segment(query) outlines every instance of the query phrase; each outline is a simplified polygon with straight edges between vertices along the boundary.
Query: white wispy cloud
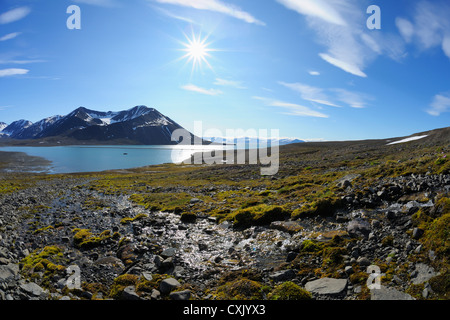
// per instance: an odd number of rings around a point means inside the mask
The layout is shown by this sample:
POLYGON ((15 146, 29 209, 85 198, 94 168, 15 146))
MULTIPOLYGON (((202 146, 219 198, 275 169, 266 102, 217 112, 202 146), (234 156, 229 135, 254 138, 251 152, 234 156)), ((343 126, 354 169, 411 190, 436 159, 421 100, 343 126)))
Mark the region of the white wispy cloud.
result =
POLYGON ((403 55, 403 41, 401 37, 397 35, 387 33, 383 31, 380 35, 372 36, 373 32, 367 29, 365 23, 367 16, 365 10, 361 10, 361 5, 359 0, 276 0, 287 8, 293 10, 306 17, 309 27, 314 30, 317 36, 316 40, 325 47, 328 51, 318 53, 321 58, 328 63, 344 71, 359 77, 368 77, 364 70, 377 56, 386 54, 388 57, 399 60, 403 55))
POLYGON ((5 35, 1 37, 0 36, 0 41, 5 41, 10 40, 15 38, 21 34, 20 32, 13 32, 15 33, 10 33, 5 35))
POLYGON ((357 108, 359 109, 366 108, 369 103, 370 100, 374 100, 375 99, 371 96, 363 93, 355 92, 344 89, 338 88, 334 88, 336 89, 329 89, 332 91, 336 93, 336 99, 341 102, 342 102, 353 108, 357 108))
POLYGON ((445 55, 450 58, 450 21, 448 17, 450 16, 450 4, 446 1, 421 1, 415 4, 412 18, 409 20, 403 17, 397 17, 396 21, 396 25, 405 42, 414 44, 422 51, 438 47, 441 47, 445 55))
POLYGON ((213 96, 218 95, 224 93, 221 91, 216 89, 210 88, 212 89, 208 89, 200 87, 199 87, 193 84, 187 84, 180 87, 185 90, 213 96))
POLYGON ((14 68, 9 68, 7 69, 0 69, 0 77, 12 76, 17 75, 23 75, 28 73, 30 71, 26 69, 14 68))
POLYGON ((249 23, 260 25, 265 25, 265 23, 259 20, 253 16, 249 13, 244 11, 238 7, 226 3, 220 0, 152 0, 160 3, 178 5, 182 6, 189 7, 200 10, 204 10, 222 13, 249 23))
POLYGON ((286 83, 281 81, 278 83, 290 89, 300 93, 302 99, 313 102, 329 106, 336 107, 341 107, 330 101, 329 97, 325 94, 322 88, 313 87, 305 84, 299 83, 286 83))
POLYGON ((300 83, 288 83, 279 81, 279 84, 284 86, 296 92, 300 93, 301 98, 308 101, 332 107, 343 107, 339 103, 343 103, 353 108, 366 108, 370 100, 374 100, 371 96, 363 93, 351 91, 346 89, 338 88, 324 89, 300 83))
POLYGON ((31 11, 30 7, 24 6, 23 7, 19 7, 0 14, 0 24, 6 24, 14 22, 22 19, 26 17, 31 11))
POLYGON ((336 1, 324 0, 276 0, 285 6, 290 9, 296 11, 301 14, 318 18, 329 23, 343 26, 347 25, 346 21, 339 12, 331 3, 336 1))
POLYGON ((31 60, 0 60, 0 64, 24 64, 39 63, 43 63, 47 62, 47 60, 33 59, 31 60))
POLYGON ((119 3, 115 0, 73 0, 73 2, 77 3, 81 3, 85 4, 98 6, 105 7, 114 7, 119 5, 119 3))
POLYGON ((242 82, 240 81, 228 80, 226 79, 216 78, 214 84, 220 86, 224 86, 233 87, 239 89, 246 89, 246 87, 242 85, 242 82))
POLYGON ((180 15, 174 13, 170 11, 160 7, 154 5, 148 4, 156 11, 162 15, 163 15, 170 18, 186 22, 190 24, 197 24, 194 20, 180 15))
POLYGON ((428 108, 427 113, 433 116, 440 116, 442 112, 443 113, 446 112, 450 112, 450 94, 437 94, 439 95, 435 95, 429 109, 428 108))
POLYGON ((319 76, 320 74, 320 72, 316 71, 308 71, 309 74, 313 76, 319 76))
POLYGON ((266 106, 282 108, 288 110, 282 114, 306 117, 328 118, 329 116, 323 113, 314 110, 308 107, 301 105, 293 103, 263 97, 255 96, 254 95, 253 99, 259 100, 263 102, 266 106))
POLYGON ((407 43, 411 42, 413 36, 415 31, 414 30, 414 25, 409 21, 403 18, 399 17, 397 17, 395 21, 397 27, 400 33, 404 39, 407 43))

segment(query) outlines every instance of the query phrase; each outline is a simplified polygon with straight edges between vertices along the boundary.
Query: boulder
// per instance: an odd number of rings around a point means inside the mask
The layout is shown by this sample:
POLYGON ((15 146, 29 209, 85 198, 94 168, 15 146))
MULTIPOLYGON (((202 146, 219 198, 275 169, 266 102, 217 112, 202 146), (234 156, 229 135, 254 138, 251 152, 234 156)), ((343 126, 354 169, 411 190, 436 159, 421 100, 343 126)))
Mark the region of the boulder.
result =
POLYGON ((121 297, 124 300, 141 300, 139 296, 137 294, 134 286, 127 286, 123 291, 121 297))
POLYGON ((31 283, 20 284, 20 289, 29 295, 37 297, 42 296, 40 295, 44 293, 44 289, 40 287, 40 286, 33 282, 29 282, 31 283))
POLYGON ((414 300, 414 298, 410 296, 410 295, 393 288, 389 288, 382 285, 380 289, 371 289, 371 300, 414 300))
POLYGON ((309 292, 322 295, 338 295, 344 292, 347 287, 347 279, 322 278, 317 280, 311 281, 306 283, 305 288, 309 292))
POLYGON ((357 218, 351 221, 350 221, 347 227, 347 232, 348 232, 350 236, 356 237, 361 236, 368 237, 371 231, 371 226, 369 222, 365 219, 361 218, 357 218))
POLYGON ((421 284, 427 281, 437 275, 437 274, 433 268, 427 265, 422 263, 418 263, 415 267, 415 271, 411 274, 411 279, 413 284, 421 284))
POLYGON ((160 286, 160 292, 163 294, 168 294, 173 290, 182 285, 174 278, 168 278, 161 281, 160 286))
POLYGON ((191 294, 190 290, 182 290, 184 291, 171 292, 169 296, 172 300, 183 300, 183 301, 191 299, 190 298, 191 294))
POLYGON ((283 281, 287 281, 293 279, 296 275, 295 271, 288 269, 290 270, 285 270, 279 271, 274 273, 269 276, 270 279, 276 282, 283 281))

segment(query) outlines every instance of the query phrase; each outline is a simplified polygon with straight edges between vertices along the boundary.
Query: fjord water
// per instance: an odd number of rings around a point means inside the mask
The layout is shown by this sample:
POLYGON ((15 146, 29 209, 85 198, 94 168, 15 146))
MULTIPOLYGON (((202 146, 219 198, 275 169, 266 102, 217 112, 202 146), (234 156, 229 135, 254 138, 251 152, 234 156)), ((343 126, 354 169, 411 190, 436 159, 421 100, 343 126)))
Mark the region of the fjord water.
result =
POLYGON ((22 152, 32 156, 41 157, 53 162, 46 172, 53 173, 97 172, 95 171, 125 169, 165 163, 177 163, 189 158, 195 152, 216 150, 224 148, 218 145, 212 146, 153 146, 149 145, 143 146, 126 145, 122 146, 66 146, 44 147, 1 147, 0 151, 18 152, 22 152))

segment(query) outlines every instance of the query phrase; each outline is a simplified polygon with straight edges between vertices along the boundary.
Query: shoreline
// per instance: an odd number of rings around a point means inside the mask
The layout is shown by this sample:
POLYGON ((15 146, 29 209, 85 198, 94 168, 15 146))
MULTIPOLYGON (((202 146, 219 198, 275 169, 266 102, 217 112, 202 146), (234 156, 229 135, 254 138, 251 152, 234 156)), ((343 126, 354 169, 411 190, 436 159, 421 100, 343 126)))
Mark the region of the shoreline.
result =
POLYGON ((52 162, 42 157, 34 156, 29 155, 23 152, 18 152, 0 151, 0 173, 49 173, 51 168, 52 162))

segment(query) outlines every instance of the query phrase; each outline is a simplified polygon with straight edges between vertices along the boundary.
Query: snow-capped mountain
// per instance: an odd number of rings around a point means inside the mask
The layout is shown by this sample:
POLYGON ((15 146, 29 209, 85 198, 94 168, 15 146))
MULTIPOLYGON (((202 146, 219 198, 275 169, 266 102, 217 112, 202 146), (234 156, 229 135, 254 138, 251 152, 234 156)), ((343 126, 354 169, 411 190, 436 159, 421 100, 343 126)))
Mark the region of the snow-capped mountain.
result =
POLYGON ((19 134, 32 125, 32 122, 25 120, 22 119, 22 120, 15 121, 2 130, 2 133, 8 136, 12 136, 17 135, 19 134))
POLYGON ((167 145, 175 143, 171 139, 172 132, 177 129, 182 129, 182 127, 172 120, 159 112, 155 109, 144 106, 137 106, 128 110, 115 112, 111 111, 105 112, 92 110, 82 107, 76 109, 65 116, 51 116, 33 124, 29 121, 23 120, 19 120, 4 128, 2 132, 3 133, 14 139, 43 139, 51 137, 60 137, 71 138, 77 140, 85 140, 106 141, 119 140, 143 144, 167 145))
POLYGON ((18 139, 32 139, 34 138, 44 130, 48 128, 54 124, 57 121, 63 117, 58 115, 46 118, 30 125, 25 128, 10 135, 11 138, 18 139))

